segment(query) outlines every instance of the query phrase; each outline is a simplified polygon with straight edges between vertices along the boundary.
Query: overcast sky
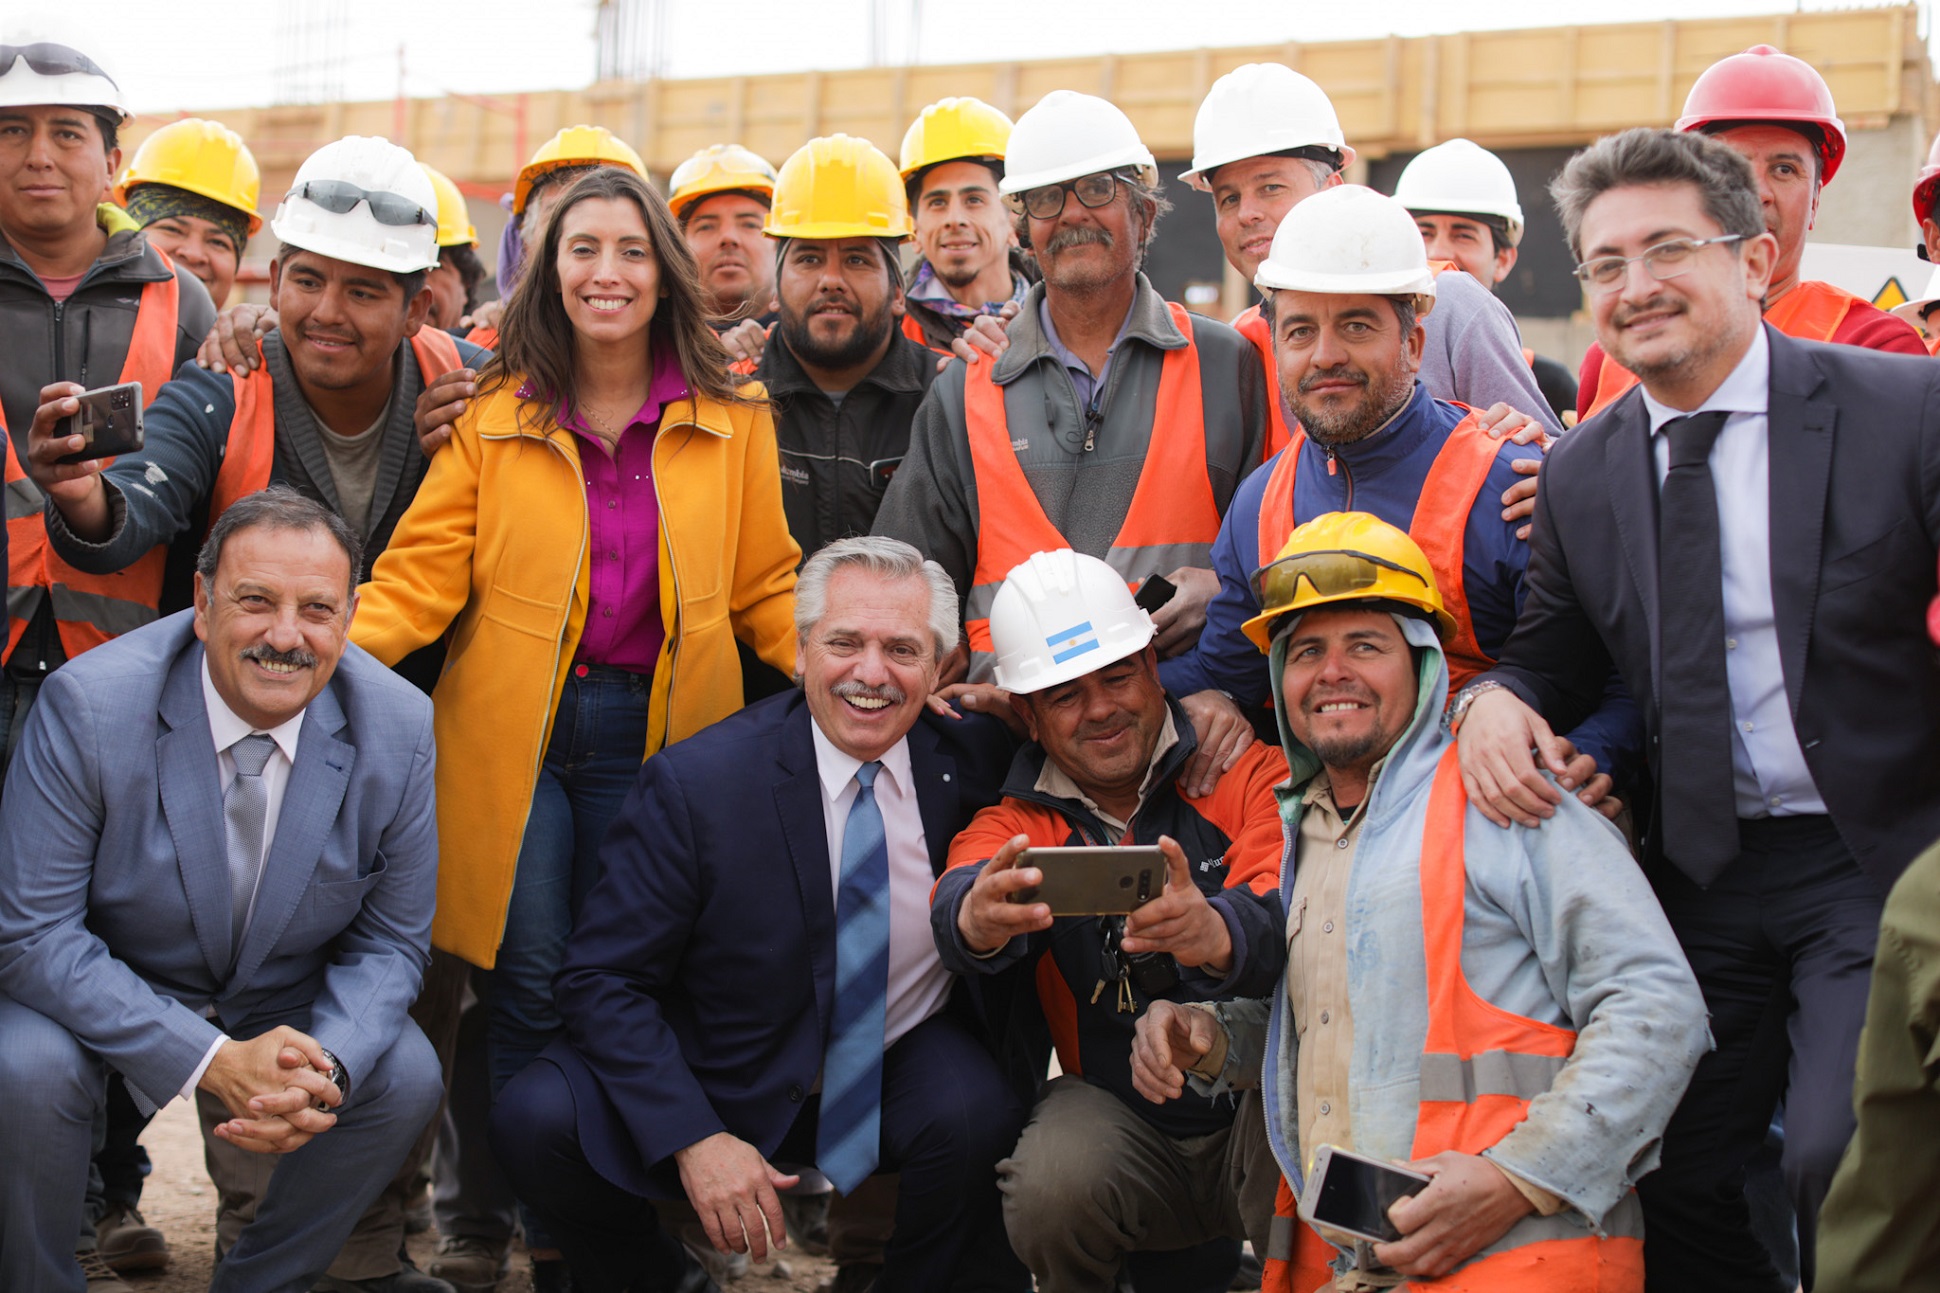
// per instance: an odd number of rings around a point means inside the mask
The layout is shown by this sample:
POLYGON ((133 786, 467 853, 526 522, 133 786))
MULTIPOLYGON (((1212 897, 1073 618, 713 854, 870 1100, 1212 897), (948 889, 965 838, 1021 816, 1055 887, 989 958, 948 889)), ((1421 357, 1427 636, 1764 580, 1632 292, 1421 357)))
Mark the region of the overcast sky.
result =
MULTIPOLYGON (((350 99, 388 99, 399 89, 398 48, 404 47, 404 88, 415 97, 455 91, 484 94, 585 86, 595 77, 595 0, 107 0, 0 0, 0 40, 55 39, 84 48, 115 75, 138 113, 272 103, 291 85, 294 60, 310 60, 295 75, 322 79, 350 99), (290 35, 293 17, 338 13, 341 58, 317 62, 328 50, 315 31, 299 42, 290 35)), ((695 77, 867 65, 878 52, 888 61, 965 62, 1302 40, 1312 41, 1604 21, 1769 13, 1791 8, 1781 0, 1628 0, 1621 6, 1577 0, 1369 0, 1351 4, 1305 0, 663 0, 665 75, 695 77), (887 14, 881 38, 872 37, 872 15, 887 14)), ((1834 7, 1812 0, 1806 9, 1834 7)))

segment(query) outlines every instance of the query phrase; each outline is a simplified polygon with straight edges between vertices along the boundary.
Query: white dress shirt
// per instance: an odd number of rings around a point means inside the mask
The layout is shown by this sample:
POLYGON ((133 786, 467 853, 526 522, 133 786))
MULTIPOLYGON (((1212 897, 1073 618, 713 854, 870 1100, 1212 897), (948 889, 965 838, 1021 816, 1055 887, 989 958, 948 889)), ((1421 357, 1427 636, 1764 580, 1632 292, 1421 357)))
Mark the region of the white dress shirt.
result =
MULTIPOLYGON (((280 809, 295 756, 304 711, 299 711, 297 715, 265 733, 275 743, 261 773, 267 795, 262 854, 256 860, 259 886, 263 862, 275 837, 280 809)), ((225 796, 237 773, 230 746, 257 731, 227 705, 214 685, 205 654, 201 667, 202 690, 212 739, 216 750, 220 791, 225 796)), ((179 1094, 186 1099, 190 1099, 217 1050, 229 1039, 225 1034, 214 1041, 179 1094)), ((255 895, 252 891, 250 919, 253 915, 255 895)))
MULTIPOLYGON (((1727 677, 1732 713, 1734 785, 1737 816, 1746 818, 1826 813, 1824 802, 1811 776, 1792 723, 1776 631, 1771 569, 1768 417, 1770 354, 1768 340, 1761 326, 1743 358, 1716 391, 1691 413, 1722 410, 1730 414, 1708 457, 1718 502, 1727 677)), ((1661 404, 1645 389, 1641 394, 1649 417, 1659 488, 1669 471, 1669 439, 1660 433, 1665 423, 1688 414, 1661 404)), ((1677 554, 1660 553, 1660 564, 1677 559, 1677 554)))
MULTIPOLYGON (((936 879, 931 867, 906 740, 901 740, 880 759, 882 767, 872 786, 883 821, 887 848, 890 897, 889 959, 885 1019, 884 1049, 944 1007, 952 980, 940 962, 930 924, 930 895, 936 879)), ((839 898, 843 845, 849 813, 860 788, 855 776, 862 762, 840 750, 811 722, 824 815, 833 893, 839 898)))

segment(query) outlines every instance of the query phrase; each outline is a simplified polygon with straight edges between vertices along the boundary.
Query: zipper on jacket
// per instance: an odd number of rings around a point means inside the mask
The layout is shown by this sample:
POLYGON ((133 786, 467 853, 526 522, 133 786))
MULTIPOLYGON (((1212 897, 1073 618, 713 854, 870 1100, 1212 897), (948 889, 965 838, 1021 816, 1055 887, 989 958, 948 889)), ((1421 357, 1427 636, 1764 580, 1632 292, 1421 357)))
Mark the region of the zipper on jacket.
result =
MULTIPOLYGON (((668 565, 675 593, 675 625, 664 625, 668 659, 667 695, 665 721, 660 748, 664 748, 671 730, 671 720, 680 640, 677 631, 678 622, 683 612, 677 563, 674 558, 674 548, 661 497, 660 481, 661 475, 657 457, 658 446, 664 442, 664 434, 657 434, 650 457, 652 472, 652 486, 661 527, 667 535, 668 565)), ((669 428, 662 425, 662 433, 669 428)))
POLYGON ((89 387, 88 374, 88 360, 91 350, 91 331, 92 311, 86 311, 83 316, 83 323, 81 356, 78 379, 78 383, 85 389, 89 387))
POLYGON ((1326 451, 1329 476, 1343 475, 1346 479, 1346 496, 1341 511, 1354 511, 1354 482, 1351 469, 1344 460, 1338 458, 1331 446, 1326 451))

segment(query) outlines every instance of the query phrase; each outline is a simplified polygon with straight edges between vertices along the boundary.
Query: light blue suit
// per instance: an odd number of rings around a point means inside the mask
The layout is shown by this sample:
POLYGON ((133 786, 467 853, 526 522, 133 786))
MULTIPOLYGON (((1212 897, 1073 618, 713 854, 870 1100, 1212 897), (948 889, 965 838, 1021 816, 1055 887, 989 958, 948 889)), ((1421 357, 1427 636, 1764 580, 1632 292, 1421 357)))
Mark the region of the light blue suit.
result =
POLYGON ((354 645, 346 650, 329 685, 308 706, 251 921, 239 949, 232 946, 223 794, 200 681, 203 651, 186 610, 93 650, 48 677, 10 769, 0 809, 0 1286, 11 1292, 84 1289, 71 1244, 80 1226, 93 1120, 109 1067, 121 1072, 137 1104, 159 1106, 178 1093, 220 1031, 242 1040, 284 1023, 312 1034, 350 1072, 352 1091, 335 1127, 280 1161, 255 1218, 218 1268, 213 1290, 305 1290, 325 1270, 357 1219, 391 1177, 440 1097, 438 1062, 408 1014, 427 962, 436 865, 431 706, 423 695, 354 645))

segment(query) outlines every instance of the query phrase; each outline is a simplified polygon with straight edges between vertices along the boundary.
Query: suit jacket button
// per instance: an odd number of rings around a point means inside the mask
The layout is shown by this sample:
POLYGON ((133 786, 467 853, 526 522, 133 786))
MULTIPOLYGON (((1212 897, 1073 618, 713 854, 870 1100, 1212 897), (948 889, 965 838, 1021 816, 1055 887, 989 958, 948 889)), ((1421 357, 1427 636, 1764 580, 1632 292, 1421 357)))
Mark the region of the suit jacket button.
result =
POLYGON ((805 1098, 805 1092, 801 1085, 792 1083, 788 1090, 788 1099, 792 1102, 799 1103, 805 1098))

